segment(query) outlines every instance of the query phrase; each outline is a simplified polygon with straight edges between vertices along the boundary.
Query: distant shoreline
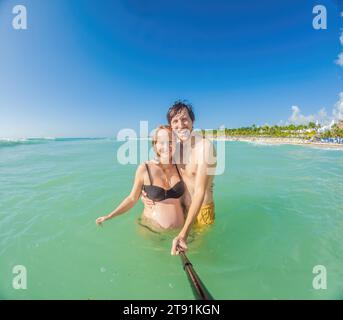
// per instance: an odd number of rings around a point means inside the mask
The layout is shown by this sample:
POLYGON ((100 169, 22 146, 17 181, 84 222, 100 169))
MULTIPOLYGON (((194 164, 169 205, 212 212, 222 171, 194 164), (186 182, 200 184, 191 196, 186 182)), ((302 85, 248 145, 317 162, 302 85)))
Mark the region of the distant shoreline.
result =
MULTIPOLYGON (((304 139, 296 138, 284 138, 276 137, 278 138, 268 137, 257 137, 235 136, 229 136, 225 137, 221 136, 216 137, 221 140, 230 141, 236 141, 253 143, 257 144, 276 145, 284 144, 285 145, 295 145, 310 146, 314 146, 322 148, 338 148, 343 150, 343 144, 333 143, 317 142, 304 139)), ((209 139, 213 139, 213 137, 207 136, 209 139)))

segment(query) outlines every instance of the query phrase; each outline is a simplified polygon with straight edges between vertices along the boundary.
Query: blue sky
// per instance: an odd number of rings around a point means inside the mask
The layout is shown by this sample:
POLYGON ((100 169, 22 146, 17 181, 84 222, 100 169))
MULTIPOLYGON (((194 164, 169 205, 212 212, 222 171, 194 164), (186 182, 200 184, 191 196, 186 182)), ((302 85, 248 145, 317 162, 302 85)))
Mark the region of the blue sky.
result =
POLYGON ((0 0, 0 137, 79 136, 114 136, 122 128, 138 128, 140 120, 149 120, 150 129, 164 122, 167 108, 175 99, 187 99, 193 104, 197 118, 196 128, 233 127, 251 125, 275 124, 290 118, 292 105, 298 106, 304 115, 310 115, 325 107, 329 114, 343 91, 342 68, 334 63, 342 48, 339 39, 343 22, 340 12, 343 8, 343 1, 325 0, 321 1, 299 0, 276 1, 180 0, 171 1, 151 0, 72 0, 0 0), (312 8, 317 4, 325 5, 328 13, 328 30, 314 30, 312 26, 312 8), (19 3, 27 7, 28 29, 19 31, 12 28, 12 8, 19 3))

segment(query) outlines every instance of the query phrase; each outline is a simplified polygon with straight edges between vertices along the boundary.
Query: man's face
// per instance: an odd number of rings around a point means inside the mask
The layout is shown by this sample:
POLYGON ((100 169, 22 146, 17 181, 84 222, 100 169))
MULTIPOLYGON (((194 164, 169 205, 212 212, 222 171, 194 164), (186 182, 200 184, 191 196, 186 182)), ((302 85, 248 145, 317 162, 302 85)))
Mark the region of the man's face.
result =
POLYGON ((184 108, 177 114, 171 119, 171 127, 174 132, 181 141, 185 141, 189 139, 191 135, 191 131, 193 130, 193 123, 188 113, 187 109, 184 108))

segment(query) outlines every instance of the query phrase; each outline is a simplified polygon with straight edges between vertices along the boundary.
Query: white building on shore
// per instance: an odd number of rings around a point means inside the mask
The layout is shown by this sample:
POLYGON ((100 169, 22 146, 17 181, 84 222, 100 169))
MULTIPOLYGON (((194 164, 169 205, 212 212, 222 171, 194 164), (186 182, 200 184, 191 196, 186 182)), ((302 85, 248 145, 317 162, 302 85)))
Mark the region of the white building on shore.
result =
POLYGON ((327 131, 330 131, 331 130, 335 123, 335 122, 333 119, 330 124, 326 126, 324 126, 318 129, 317 132, 319 133, 323 133, 327 131))

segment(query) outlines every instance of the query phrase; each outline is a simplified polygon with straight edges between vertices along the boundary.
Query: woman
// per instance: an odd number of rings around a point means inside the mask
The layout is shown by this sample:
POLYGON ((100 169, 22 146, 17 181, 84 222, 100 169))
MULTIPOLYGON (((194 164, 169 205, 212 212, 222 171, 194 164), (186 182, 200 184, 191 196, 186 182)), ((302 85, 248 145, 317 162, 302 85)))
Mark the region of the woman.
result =
POLYGON ((97 219, 96 222, 99 226, 105 221, 118 216, 130 210, 136 203, 140 197, 142 190, 144 190, 149 198, 154 201, 153 207, 145 207, 142 216, 142 222, 156 230, 176 229, 182 227, 184 223, 184 212, 181 200, 185 190, 185 185, 179 172, 177 165, 172 163, 173 155, 175 151, 175 143, 172 134, 172 129, 168 126, 161 126, 155 130, 152 142, 153 147, 156 154, 156 159, 140 165, 137 170, 133 186, 131 192, 114 211, 107 215, 97 219))

